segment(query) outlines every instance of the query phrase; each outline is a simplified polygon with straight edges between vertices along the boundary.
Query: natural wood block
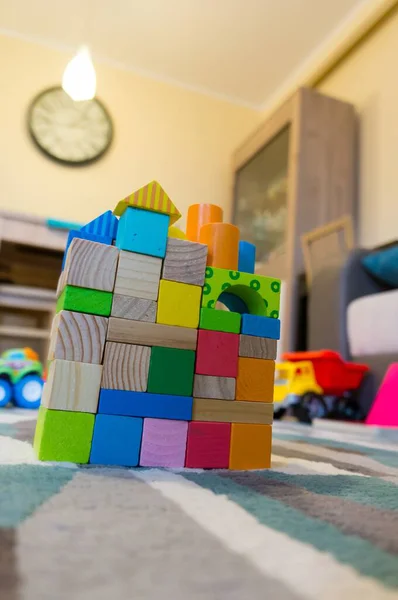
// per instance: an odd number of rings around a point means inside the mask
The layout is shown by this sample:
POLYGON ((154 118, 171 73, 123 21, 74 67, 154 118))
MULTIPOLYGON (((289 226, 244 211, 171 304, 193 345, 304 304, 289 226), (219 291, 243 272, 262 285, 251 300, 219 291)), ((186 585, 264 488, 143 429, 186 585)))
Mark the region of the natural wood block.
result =
POLYGON ((150 322, 155 322, 156 318, 157 305, 156 301, 140 298, 136 298, 129 296, 120 295, 115 293, 113 296, 113 300, 111 312, 111 316, 127 319, 150 322))
POLYGON ((238 362, 238 373, 236 387, 236 400, 253 401, 271 403, 273 402, 275 362, 272 360, 266 360, 253 358, 239 357, 238 362))
POLYGON ((93 242, 84 239, 74 238, 69 246, 64 269, 63 284, 103 291, 112 292, 114 287, 119 251, 116 247, 109 245, 93 242))
POLYGON ((112 302, 112 293, 90 289, 71 286, 67 285, 63 290, 57 301, 56 308, 56 312, 63 310, 67 310, 104 316, 109 316, 110 314, 112 302))
POLYGON ((151 350, 148 346, 125 344, 112 342, 107 342, 105 346, 101 387, 107 389, 136 391, 143 392, 147 391, 148 378, 151 350))
POLYGON ((236 382, 235 378, 227 377, 208 376, 204 375, 195 374, 194 383, 194 389, 193 393, 195 397, 216 399, 235 400, 235 388, 236 382))
POLYGON ((228 468, 229 463, 231 428, 231 423, 196 422, 189 422, 188 428, 187 445, 185 466, 188 468, 218 468, 216 469, 228 468))
POLYGON ((46 461, 69 462, 81 464, 87 464, 89 459, 95 418, 93 414, 78 412, 74 412, 59 410, 50 410, 41 405, 39 410, 34 440, 34 449, 39 460, 46 461))
POLYGON ((189 328, 169 326, 155 323, 151 323, 140 321, 134 321, 112 317, 109 320, 107 340, 116 342, 154 346, 162 346, 170 348, 179 348, 191 350, 196 350, 197 338, 197 330, 189 328))
POLYGON ((205 330, 200 329, 198 335, 198 342, 196 368, 195 370, 197 374, 227 377, 236 377, 238 370, 238 359, 239 335, 237 334, 205 330))
POLYGON ((148 392, 162 394, 188 396, 192 396, 193 382, 195 362, 195 352, 191 350, 161 347, 153 347, 150 360, 148 384, 148 392))
POLYGON ((97 409, 102 371, 102 365, 83 363, 56 359, 50 363, 47 380, 44 386, 41 405, 50 409, 91 413, 96 413, 97 409))
POLYGON ((101 364, 105 343, 108 321, 106 317, 70 311, 62 310, 54 318, 51 332, 48 356, 48 360, 59 359, 86 363, 101 364))
POLYGON ((144 422, 140 461, 140 466, 155 467, 164 467, 175 468, 184 467, 185 462, 186 444, 188 423, 185 421, 145 418, 144 422))
POLYGON ((56 298, 58 299, 65 287, 65 271, 63 270, 60 275, 58 281, 56 292, 56 298))
POLYGON ((121 249, 117 268, 114 292, 118 294, 157 301, 162 260, 159 258, 122 250, 121 249))
POLYGON ((271 468, 272 435, 272 426, 267 424, 263 425, 257 424, 246 424, 232 423, 231 434, 230 459, 229 468, 235 470, 258 469, 271 468))
POLYGON ((192 421, 198 421, 250 423, 265 424, 272 424, 273 420, 273 404, 254 402, 229 401, 223 400, 198 398, 194 397, 192 421))
POLYGON ((87 240, 93 242, 104 244, 111 246, 112 244, 112 237, 107 236, 103 236, 96 234, 87 232, 81 230, 70 230, 67 239, 63 258, 62 265, 62 271, 64 269, 69 248, 72 242, 75 238, 87 240))
POLYGON ((276 360, 277 348, 277 340, 266 338, 240 334, 239 352, 239 356, 246 357, 263 359, 276 360))
POLYGON ((167 280, 202 286, 204 282, 205 273, 208 249, 206 245, 186 240, 168 237, 165 257, 163 267, 162 277, 167 280))
POLYGON ((157 315, 156 323, 161 323, 167 325, 172 325, 191 328, 197 328, 199 323, 200 306, 202 290, 201 287, 183 283, 179 283, 162 279, 159 286, 159 291, 157 315))

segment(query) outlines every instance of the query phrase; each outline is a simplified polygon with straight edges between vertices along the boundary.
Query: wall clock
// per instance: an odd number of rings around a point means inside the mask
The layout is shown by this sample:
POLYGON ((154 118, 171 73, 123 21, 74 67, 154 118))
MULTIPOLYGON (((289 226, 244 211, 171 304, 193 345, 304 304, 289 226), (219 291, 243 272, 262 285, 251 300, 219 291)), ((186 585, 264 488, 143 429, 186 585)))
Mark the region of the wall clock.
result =
POLYGON ((79 102, 73 101, 60 86, 45 90, 33 100, 28 112, 28 124, 30 135, 37 146, 49 157, 63 163, 70 165, 82 165, 87 164, 101 157, 110 146, 113 134, 113 127, 111 118, 104 106, 98 99, 79 102))

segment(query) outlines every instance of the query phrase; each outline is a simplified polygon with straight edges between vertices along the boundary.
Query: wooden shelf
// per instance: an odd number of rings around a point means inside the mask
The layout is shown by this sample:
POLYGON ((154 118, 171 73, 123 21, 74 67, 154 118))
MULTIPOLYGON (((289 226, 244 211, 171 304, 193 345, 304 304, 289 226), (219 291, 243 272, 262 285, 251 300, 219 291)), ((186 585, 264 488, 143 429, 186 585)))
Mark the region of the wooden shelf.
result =
POLYGON ((56 304, 56 290, 61 268, 64 251, 69 231, 52 228, 44 218, 0 210, 0 353, 13 348, 28 346, 38 353, 43 365, 46 360, 51 326, 56 304))
POLYGON ((26 327, 10 326, 5 325, 0 327, 0 336, 22 338, 43 339, 47 339, 49 336, 49 329, 42 329, 26 327))
POLYGON ((10 285, 4 284, 6 285, 0 285, 0 307, 15 309, 43 312, 50 312, 54 310, 56 302, 56 294, 51 290, 36 288, 31 288, 24 286, 10 285))

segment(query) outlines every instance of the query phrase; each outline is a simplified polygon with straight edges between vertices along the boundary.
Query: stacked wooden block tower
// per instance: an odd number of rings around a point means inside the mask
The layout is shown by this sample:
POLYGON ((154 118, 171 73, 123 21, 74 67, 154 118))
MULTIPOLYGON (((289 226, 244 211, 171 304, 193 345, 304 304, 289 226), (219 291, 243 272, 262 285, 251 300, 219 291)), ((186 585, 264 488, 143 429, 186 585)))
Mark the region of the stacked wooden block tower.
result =
POLYGON ((79 230, 70 233, 58 290, 57 310, 51 333, 48 376, 39 413, 34 445, 39 458, 43 460, 112 465, 208 468, 255 469, 270 467, 273 409, 274 364, 280 327, 279 318, 280 280, 254 275, 255 249, 253 245, 239 240, 239 229, 223 221, 222 209, 214 205, 194 205, 189 208, 186 234, 173 226, 180 214, 158 182, 152 182, 118 203, 112 215, 110 210, 79 230))

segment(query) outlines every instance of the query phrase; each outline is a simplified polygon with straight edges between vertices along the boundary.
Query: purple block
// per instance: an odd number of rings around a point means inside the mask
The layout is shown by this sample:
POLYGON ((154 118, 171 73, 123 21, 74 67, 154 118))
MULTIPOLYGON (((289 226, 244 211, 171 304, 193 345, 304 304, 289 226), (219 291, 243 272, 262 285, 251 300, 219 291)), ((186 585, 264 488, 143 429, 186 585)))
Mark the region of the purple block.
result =
POLYGON ((184 467, 186 450, 188 423, 187 421, 182 421, 161 419, 145 418, 144 421, 140 460, 140 466, 151 467, 168 467, 175 468, 184 467))

